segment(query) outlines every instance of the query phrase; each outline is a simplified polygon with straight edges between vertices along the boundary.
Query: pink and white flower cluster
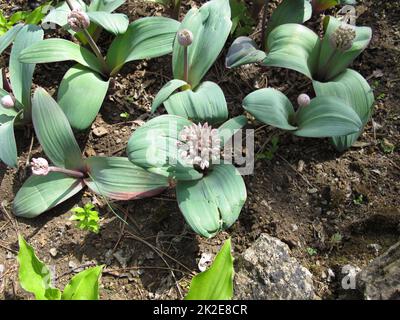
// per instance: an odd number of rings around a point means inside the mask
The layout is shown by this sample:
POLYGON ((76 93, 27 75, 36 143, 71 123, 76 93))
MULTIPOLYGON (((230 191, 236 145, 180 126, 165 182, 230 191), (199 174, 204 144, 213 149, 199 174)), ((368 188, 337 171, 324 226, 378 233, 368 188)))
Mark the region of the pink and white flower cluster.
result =
POLYGON ((214 129, 206 123, 203 125, 199 124, 193 124, 190 126, 185 126, 179 135, 180 142, 178 142, 178 151, 181 158, 183 160, 190 165, 198 165, 203 170, 209 167, 211 162, 220 158, 221 147, 220 146, 221 140, 217 129, 214 129))

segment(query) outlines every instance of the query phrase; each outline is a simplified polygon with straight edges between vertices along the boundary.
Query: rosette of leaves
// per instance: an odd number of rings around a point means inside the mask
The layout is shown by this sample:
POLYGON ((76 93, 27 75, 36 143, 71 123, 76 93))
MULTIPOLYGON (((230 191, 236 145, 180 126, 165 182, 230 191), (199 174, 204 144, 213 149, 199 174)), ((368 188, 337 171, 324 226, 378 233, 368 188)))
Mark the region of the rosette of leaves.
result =
MULTIPOLYGON (((148 171, 162 176, 170 180, 172 185, 176 185, 176 190, 178 205, 186 221, 195 232, 205 237, 210 238, 222 230, 228 228, 236 221, 247 198, 246 188, 242 177, 234 166, 223 161, 211 162, 208 167, 202 170, 197 166, 190 164, 182 157, 178 145, 183 142, 180 134, 184 128, 192 126, 193 122, 184 117, 173 115, 163 115, 152 119, 133 133, 128 143, 127 151, 129 160, 136 165, 148 171)), ((220 138, 220 148, 222 149, 233 135, 247 123, 246 117, 240 116, 228 121, 218 128, 218 134, 220 138)))
POLYGON ((21 63, 18 59, 21 51, 33 44, 42 40, 44 34, 42 29, 38 26, 17 24, 0 38, 0 54, 12 44, 13 44, 11 51, 9 63, 9 79, 7 79, 5 70, 0 70, 0 99, 9 95, 14 101, 14 107, 4 107, 0 102, 0 160, 11 167, 17 167, 17 148, 15 136, 15 129, 22 128, 31 123, 31 93, 32 79, 35 68, 34 64, 29 65, 21 63))
POLYGON ((290 100, 284 94, 277 90, 270 88, 264 88, 256 91, 246 96, 243 102, 244 109, 253 115, 257 120, 280 129, 288 131, 297 136, 314 138, 337 137, 357 133, 362 126, 362 122, 356 111, 349 107, 346 100, 339 97, 331 96, 319 96, 311 100, 308 106, 300 106, 296 112, 290 100))
POLYGON ((131 61, 159 57, 170 53, 176 33, 179 27, 179 21, 162 17, 147 17, 139 19, 130 24, 125 14, 111 13, 126 1, 119 0, 112 1, 100 0, 94 0, 88 7, 83 1, 71 0, 68 3, 63 3, 48 15, 43 22, 50 23, 56 23, 69 31, 82 42, 82 46, 64 39, 47 39, 24 50, 20 56, 20 61, 26 63, 47 63, 71 60, 77 62, 64 76, 59 87, 57 100, 74 129, 83 130, 90 126, 100 109, 109 88, 110 78, 116 75, 125 64, 131 61), (90 19, 90 25, 88 29, 77 33, 73 32, 68 25, 68 16, 70 8, 78 5, 87 15, 90 19), (99 32, 104 29, 116 36, 111 44, 105 57, 101 53, 95 42, 99 32), (86 48, 88 43, 92 50, 86 48))
POLYGON ((54 99, 40 88, 35 91, 32 107, 32 118, 35 131, 44 152, 55 167, 45 175, 32 175, 22 186, 14 198, 13 211, 15 215, 27 218, 33 218, 54 207, 72 197, 86 186, 95 193, 117 200, 128 200, 142 198, 154 195, 163 191, 169 185, 167 178, 149 172, 131 163, 127 158, 117 157, 96 157, 84 158, 65 115, 54 99))
POLYGON ((181 116, 196 121, 206 121, 212 124, 221 123, 228 118, 227 104, 222 90, 216 83, 209 81, 201 83, 202 79, 217 59, 229 35, 232 26, 229 0, 212 0, 203 5, 200 9, 192 8, 186 15, 178 31, 187 30, 192 33, 192 41, 189 46, 183 47, 176 36, 173 49, 173 73, 174 79, 168 82, 158 93, 152 105, 152 113, 163 104, 169 114, 181 116))
MULTIPOLYGON (((302 23, 308 21, 312 15, 312 8, 310 2, 307 0, 283 0, 274 11, 270 18, 266 27, 263 41, 266 47, 269 34, 277 27, 284 24, 293 23, 302 23)), ((266 53, 263 51, 258 49, 257 45, 254 40, 245 36, 240 36, 232 44, 228 52, 226 59, 226 66, 230 68, 237 67, 241 65, 260 62, 266 58, 266 53)))
POLYGON ((29 245, 21 235, 19 235, 19 250, 18 254, 19 272, 19 281, 21 286, 24 290, 33 294, 37 300, 99 300, 99 284, 103 268, 103 266, 98 266, 87 269, 76 274, 65 287, 62 293, 60 289, 53 287, 52 281, 54 276, 51 272, 50 268, 37 257, 32 246, 29 245))
MULTIPOLYGON (((373 34, 369 27, 357 27, 346 24, 336 18, 327 16, 324 20, 324 36, 321 40, 315 32, 300 24, 286 24, 273 29, 268 38, 268 45, 269 51, 261 63, 265 65, 291 69, 299 72, 312 79, 315 93, 319 97, 329 97, 338 98, 345 102, 348 107, 354 110, 362 121, 362 125, 359 131, 350 135, 332 138, 333 145, 341 152, 351 146, 361 134, 372 113, 374 98, 373 92, 367 81, 358 73, 348 67, 364 50, 368 45, 373 34), (340 28, 354 30, 354 38, 347 49, 337 48, 332 43, 332 39, 340 28)), ((252 46, 251 42, 247 44, 248 48, 252 46)))

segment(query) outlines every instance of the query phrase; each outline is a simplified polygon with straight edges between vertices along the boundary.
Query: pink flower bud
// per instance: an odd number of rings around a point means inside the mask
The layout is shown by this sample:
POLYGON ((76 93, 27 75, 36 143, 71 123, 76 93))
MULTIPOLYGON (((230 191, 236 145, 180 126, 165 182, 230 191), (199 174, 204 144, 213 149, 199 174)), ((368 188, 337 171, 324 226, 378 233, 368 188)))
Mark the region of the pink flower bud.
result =
POLYGON ((177 35, 178 39, 178 43, 182 46, 187 47, 191 45, 193 41, 193 36, 192 32, 187 29, 182 29, 184 30, 179 31, 177 35))
POLYGON ((31 165, 31 167, 33 175, 44 176, 46 176, 50 171, 49 165, 47 160, 43 158, 32 158, 31 165))
POLYGON ((13 108, 15 106, 15 102, 13 97, 11 95, 7 95, 1 98, 1 105, 5 108, 13 108))
POLYGON ((308 95, 303 93, 304 94, 300 94, 297 99, 298 105, 301 107, 307 107, 310 103, 311 100, 309 96, 308 95))
POLYGON ((68 15, 68 23, 71 29, 75 32, 79 32, 83 30, 88 28, 90 25, 90 19, 88 15, 83 11, 80 9, 73 9, 68 15))

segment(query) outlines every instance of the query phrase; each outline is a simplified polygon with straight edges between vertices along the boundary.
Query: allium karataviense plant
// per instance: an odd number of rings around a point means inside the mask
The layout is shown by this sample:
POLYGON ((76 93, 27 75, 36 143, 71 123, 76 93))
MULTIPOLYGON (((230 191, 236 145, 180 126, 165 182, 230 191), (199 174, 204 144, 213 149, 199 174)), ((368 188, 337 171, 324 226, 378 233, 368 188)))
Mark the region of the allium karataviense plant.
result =
POLYGON ((351 147, 361 134, 372 114, 374 99, 373 91, 366 80, 358 73, 348 67, 364 50, 368 45, 373 34, 370 27, 358 27, 348 24, 333 17, 327 16, 324 20, 324 36, 321 40, 315 32, 300 24, 285 24, 277 27, 268 35, 268 53, 257 50, 251 42, 245 42, 233 44, 228 54, 227 63, 232 67, 255 62, 259 62, 264 65, 291 69, 304 74, 312 80, 314 90, 317 97, 328 97, 337 99, 355 111, 363 123, 359 131, 349 135, 336 136, 331 139, 334 145, 340 152, 351 147))
POLYGON ((232 26, 229 0, 211 0, 198 9, 193 7, 186 15, 177 33, 173 48, 173 59, 172 63, 174 79, 168 82, 158 93, 152 105, 152 112, 154 112, 163 104, 169 114, 181 116, 197 122, 207 122, 214 125, 221 123, 228 119, 228 109, 224 94, 220 87, 215 83, 210 81, 200 82, 215 62, 223 48, 228 37, 232 26))
POLYGON ((58 102, 74 129, 82 130, 88 128, 94 120, 100 109, 109 88, 110 78, 116 75, 125 64, 131 61, 159 57, 170 53, 176 33, 180 25, 178 21, 162 17, 147 17, 139 19, 130 24, 126 15, 112 12, 126 2, 121 0, 111 1, 102 0, 94 1, 88 6, 82 1, 74 0, 69 0, 60 5, 46 17, 45 22, 58 24, 68 31, 75 37, 81 41, 82 46, 64 39, 48 39, 35 44, 21 52, 20 61, 26 63, 46 63, 71 60, 77 62, 65 75, 58 90, 58 102), (103 29, 115 35, 105 57, 96 43, 99 34, 103 29))
POLYGON ((240 116, 227 121, 217 129, 205 123, 195 123, 183 117, 174 115, 162 115, 151 120, 134 132, 129 141, 127 151, 129 160, 136 165, 150 172, 168 178, 171 186, 176 185, 176 190, 178 205, 186 221, 195 232, 205 237, 212 237, 222 230, 230 227, 237 219, 246 200, 246 188, 242 177, 234 165, 227 163, 221 158, 221 154, 226 144, 237 130, 241 129, 247 122, 246 117, 240 116))
POLYGON ((0 54, 12 44, 13 44, 11 51, 8 70, 9 79, 5 69, 0 69, 0 160, 11 167, 17 167, 18 162, 17 157, 17 146, 15 136, 15 129, 19 128, 24 129, 31 124, 31 93, 32 79, 35 68, 34 64, 28 65, 24 64, 19 61, 19 56, 21 51, 33 44, 42 41, 44 33, 40 27, 33 25, 26 25, 18 24, 11 29, 0 38, 0 54))
POLYGON ((23 185, 16 195, 13 205, 13 211, 15 215, 27 218, 33 218, 65 201, 75 195, 86 186, 95 193, 116 200, 129 200, 152 196, 161 192, 169 186, 168 178, 149 172, 131 163, 127 158, 117 157, 97 157, 83 158, 82 153, 75 139, 71 128, 66 117, 60 107, 46 91, 40 88, 35 91, 32 107, 32 120, 37 137, 47 158, 52 162, 51 166, 46 158, 32 158, 32 175, 23 185))

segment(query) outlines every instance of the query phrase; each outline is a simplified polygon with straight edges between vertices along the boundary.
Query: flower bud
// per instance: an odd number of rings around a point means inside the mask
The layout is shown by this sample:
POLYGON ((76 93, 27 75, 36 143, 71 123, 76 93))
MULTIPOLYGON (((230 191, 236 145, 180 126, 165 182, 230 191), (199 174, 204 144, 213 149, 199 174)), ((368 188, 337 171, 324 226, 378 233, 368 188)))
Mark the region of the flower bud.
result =
POLYGON ((297 99, 298 105, 301 107, 307 107, 310 103, 311 100, 309 96, 308 95, 303 93, 304 94, 300 94, 297 99))
POLYGON ((89 16, 85 12, 80 9, 74 9, 68 13, 68 24, 73 31, 75 32, 79 32, 83 30, 88 28, 90 25, 90 20, 89 16))
POLYGON ((43 158, 32 158, 31 165, 31 167, 33 175, 44 176, 46 176, 50 171, 49 165, 47 160, 43 158))
POLYGON ((15 102, 14 98, 10 95, 7 95, 1 98, 1 104, 4 108, 8 108, 9 109, 14 107, 15 106, 15 102))
POLYGON ((193 35, 191 31, 187 29, 182 29, 184 30, 179 31, 177 35, 178 39, 178 43, 182 46, 187 47, 191 45, 193 41, 193 35))
POLYGON ((331 35, 329 40, 331 45, 333 48, 343 52, 348 50, 352 47, 354 40, 356 37, 356 33, 355 28, 349 25, 343 24, 337 28, 331 35))

